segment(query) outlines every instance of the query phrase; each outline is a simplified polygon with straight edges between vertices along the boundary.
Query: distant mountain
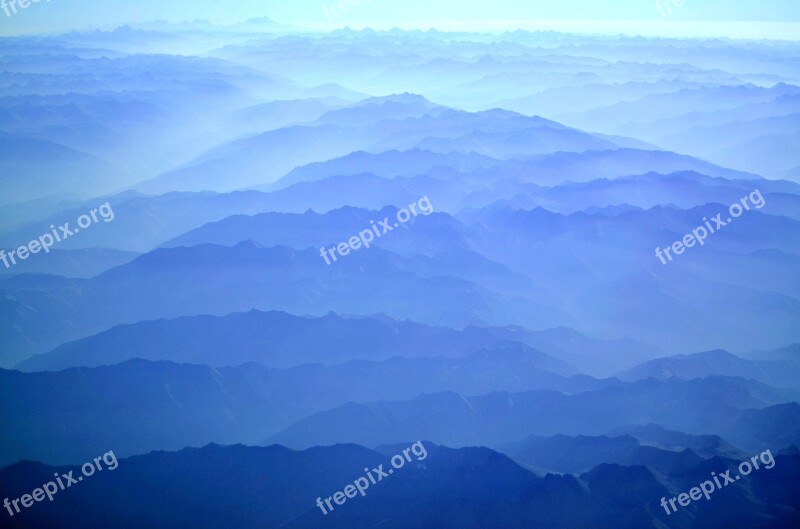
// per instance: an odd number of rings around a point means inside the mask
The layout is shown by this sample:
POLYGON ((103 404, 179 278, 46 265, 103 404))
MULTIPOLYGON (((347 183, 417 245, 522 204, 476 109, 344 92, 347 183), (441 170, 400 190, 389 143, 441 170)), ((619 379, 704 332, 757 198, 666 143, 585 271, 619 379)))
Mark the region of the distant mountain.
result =
MULTIPOLYGON (((424 277, 446 277, 468 280, 495 292, 507 295, 541 299, 545 297, 544 290, 529 277, 515 272, 474 252, 466 239, 464 226, 448 214, 433 212, 433 205, 431 210, 394 230, 391 236, 383 238, 374 237, 371 246, 379 247, 409 259, 398 259, 394 262, 402 268, 424 277)), ((320 215, 310 211, 300 214, 265 213, 252 216, 235 216, 203 226, 165 243, 164 247, 187 247, 205 244, 232 246, 245 241, 252 241, 265 247, 288 246, 297 249, 331 247, 339 242, 347 240, 385 218, 398 219, 398 208, 386 207, 376 211, 345 207, 320 215)), ((415 204, 418 199, 412 199, 410 204, 415 204)))
POLYGON ((800 87, 779 83, 769 88, 750 84, 734 86, 703 86, 671 93, 651 94, 633 101, 623 101, 586 112, 579 116, 574 116, 577 126, 591 127, 595 130, 608 130, 623 134, 629 134, 629 127, 641 127, 641 124, 685 115, 694 112, 699 108, 704 112, 723 110, 734 110, 743 106, 768 102, 780 96, 795 96, 800 94, 800 87), (604 128, 597 128, 601 124, 605 124, 604 128))
POLYGON ((613 429, 607 435, 615 437, 629 435, 637 439, 641 444, 658 446, 673 450, 681 450, 688 449, 705 458, 720 456, 731 458, 739 458, 745 455, 742 451, 716 435, 693 435, 667 429, 657 424, 652 423, 645 425, 628 425, 613 429))
POLYGON ((92 155, 72 149, 50 141, 21 138, 0 132, 0 194, 0 204, 19 202, 53 196, 76 194, 84 196, 99 195, 119 189, 125 181, 120 169, 92 155))
POLYGON ((690 210, 658 207, 645 211, 631 211, 617 216, 576 214, 564 216, 541 209, 519 210, 504 206, 497 206, 458 215, 461 222, 476 228, 468 237, 473 249, 486 257, 532 277, 549 277, 548 285, 561 301, 575 295, 569 309, 563 308, 586 326, 577 329, 591 334, 612 333, 662 345, 670 344, 674 352, 716 348, 753 348, 758 346, 775 347, 794 341, 792 327, 797 318, 800 283, 783 280, 785 273, 790 277, 800 246, 798 221, 784 217, 752 212, 743 220, 713 236, 700 252, 695 247, 667 265, 660 263, 652 250, 679 240, 692 231, 705 216, 708 220, 727 207, 723 205, 707 204, 690 210), (705 317, 724 299, 731 319, 750 322, 748 328, 727 325, 724 321, 705 317), (767 268, 763 273, 753 274, 753 266, 757 261, 767 268), (761 329, 758 340, 753 338, 753 329, 761 329), (761 251, 768 253, 746 256, 761 251), (639 300, 631 306, 630 299, 639 300))
MULTIPOLYGON (((511 329, 468 327, 463 330, 429 326, 414 322, 372 318, 344 317, 332 313, 318 318, 292 316, 286 313, 250 311, 222 316, 194 316, 116 326, 97 335, 63 345, 48 353, 33 357, 21 363, 17 368, 26 371, 52 371, 75 367, 91 367, 114 364, 136 358, 211 365, 217 367, 256 362, 268 367, 285 368, 309 363, 336 364, 352 360, 384 360, 394 357, 418 357, 433 356, 462 357, 487 348, 526 351, 539 357, 539 367, 562 374, 574 374, 578 369, 545 353, 537 353, 523 343, 537 343, 561 356, 557 338, 547 341, 540 338, 552 334, 546 331, 541 333, 511 329), (510 341, 518 334, 520 342, 510 341), (360 336, 359 341, 353 341, 352 336, 360 336)), ((598 347, 604 342, 590 343, 592 353, 602 354, 598 347)), ((590 340, 574 332, 574 339, 589 344, 590 340)))
POLYGON ((618 367, 636 365, 638 359, 651 358, 659 354, 660 348, 646 343, 628 338, 618 339, 601 339, 589 337, 569 328, 564 327, 535 331, 511 327, 503 335, 506 339, 519 341, 578 367, 580 372, 597 377, 608 377, 619 371, 618 367))
MULTIPOLYGON (((366 315, 378 313, 448 325, 519 325, 535 329, 565 326, 596 336, 629 337, 650 343, 669 344, 673 351, 784 345, 799 338, 794 323, 800 310, 800 281, 791 281, 800 249, 798 221, 769 213, 769 203, 711 238, 702 249, 696 248, 664 267, 653 254, 653 248, 681 239, 704 217, 711 218, 726 206, 712 203, 686 210, 666 206, 616 215, 558 214, 541 209, 520 210, 500 205, 459 214, 457 219, 444 213, 421 216, 380 240, 377 247, 354 252, 328 268, 319 254, 319 246, 341 242, 367 226, 374 213, 349 207, 326 214, 266 214, 253 217, 237 216, 201 228, 175 243, 199 246, 160 249, 98 276, 78 290, 67 281, 52 296, 40 297, 41 281, 30 277, 13 283, 14 301, 33 308, 38 324, 21 326, 14 315, 11 326, 30 343, 25 353, 43 352, 65 342, 100 332, 114 325, 149 319, 201 314, 220 315, 253 309, 288 311, 297 314, 321 315, 330 311, 366 315), (133 300, 150 295, 150 299, 101 309, 90 296, 113 296, 123 278, 133 300), (749 329, 710 316, 720 300, 724 300, 732 316, 749 322, 749 329), (253 237, 267 245, 293 244, 301 248, 265 248, 244 240, 253 237), (185 295, 195 300, 188 305, 180 300, 185 295), (631 299, 647 300, 631 306, 631 299), (225 246, 201 244, 208 240, 225 246), (246 291, 241 295, 232 286, 246 291)), ((636 359, 599 374, 606 375, 650 358, 636 359)), ((378 219, 395 211, 388 207, 378 214, 378 219)))
POLYGON ((783 116, 773 116, 737 122, 733 121, 718 125, 693 127, 662 139, 661 145, 676 151, 689 153, 724 165, 736 167, 774 178, 780 177, 782 173, 796 166, 798 161, 796 154, 800 145, 800 112, 783 116))
POLYGON ((670 81, 664 80, 657 82, 633 82, 606 84, 599 83, 554 87, 534 94, 499 102, 503 108, 525 113, 546 113, 550 115, 573 115, 578 111, 584 112, 597 107, 614 104, 620 101, 630 101, 654 94, 673 93, 683 89, 697 88, 699 84, 676 78, 670 81))
POLYGON ((736 145, 726 147, 713 154, 712 160, 722 163, 732 165, 773 178, 784 178, 791 175, 797 161, 796 153, 800 145, 800 114, 793 116, 795 130, 790 133, 778 134, 771 134, 767 125, 762 136, 746 140, 736 145))
MULTIPOLYGON (((398 209, 394 207, 385 207, 378 211, 371 211, 360 208, 345 207, 323 214, 307 211, 302 214, 276 213, 265 213, 252 216, 237 215, 197 228, 161 245, 166 248, 204 244, 232 246, 249 240, 268 247, 283 245, 297 249, 328 247, 346 240, 364 230, 369 230, 372 223, 381 221, 388 217, 395 222, 397 218, 398 209)), ((399 229, 393 229, 391 235, 384 238, 373 237, 373 246, 377 246, 402 255, 433 254, 450 250, 467 250, 472 249, 465 239, 463 225, 448 214, 428 211, 428 215, 421 213, 399 229)), ((411 202, 415 203, 422 197, 418 197, 411 202)))
POLYGON ((208 151, 182 166, 136 186, 137 190, 147 193, 163 193, 171 191, 224 191, 269 184, 300 166, 342 157, 357 151, 371 152, 421 150, 446 154, 454 152, 465 154, 475 153, 494 158, 524 157, 537 154, 614 149, 620 146, 612 142, 540 117, 530 117, 506 111, 464 112, 431 103, 421 96, 403 94, 377 98, 371 98, 347 107, 329 111, 313 122, 269 131, 230 142, 208 151))
MULTIPOLYGON (((111 248, 125 251, 148 252, 164 242, 202 225, 234 215, 252 214, 270 211, 281 198, 253 191, 226 194, 202 193, 172 193, 156 196, 150 196, 129 192, 103 197, 113 208, 115 215, 114 221, 105 225, 101 229, 84 231, 80 237, 67 239, 58 244, 63 248, 111 248)), ((70 202, 68 207, 49 207, 40 217, 28 220, 21 226, 11 230, 3 236, 3 243, 12 246, 22 240, 30 240, 42 234, 42 226, 53 224, 62 225, 68 219, 76 219, 89 208, 97 207, 97 201, 70 202)))
MULTIPOLYGON (((19 274, 33 274, 56 275, 65 277, 80 278, 92 277, 115 267, 131 261, 139 255, 134 252, 130 252, 100 248, 65 250, 55 248, 50 250, 47 259, 31 259, 24 261, 19 261, 13 268, 0 267, 0 278, 7 276, 19 274)), ((9 253, 10 249, 6 249, 6 253, 9 253)), ((2 281, 0 281, 0 289, 2 286, 2 281)))
MULTIPOLYGON (((366 174, 353 176, 329 178, 319 182, 301 183, 274 192, 240 191, 222 194, 210 193, 169 193, 165 195, 150 196, 129 192, 105 197, 117 214, 114 222, 104 226, 103 230, 86 231, 84 236, 64 241, 64 247, 73 248, 102 247, 141 252, 145 252, 194 229, 233 216, 254 215, 262 213, 293 213, 299 215, 310 211, 324 213, 340 209, 346 204, 376 212, 388 207, 403 208, 430 194, 431 203, 437 212, 449 211, 449 206, 458 207, 462 192, 455 190, 446 182, 425 177, 410 179, 385 179, 366 174)), ((41 214, 26 218, 16 226, 0 229, 3 244, 12 246, 22 240, 28 240, 41 234, 43 226, 56 223, 63 224, 63 219, 74 219, 97 205, 96 201, 81 201, 68 207, 48 206, 41 214)), ((30 215, 31 205, 26 203, 9 207, 8 216, 19 221, 18 210, 30 215)))
POLYGON ((397 195, 429 195, 439 210, 453 212, 467 207, 481 208, 499 201, 512 202, 519 209, 532 209, 538 206, 555 212, 570 213, 594 206, 629 204, 646 209, 659 205, 688 208, 712 202, 735 203, 745 194, 759 188, 768 197, 770 211, 795 218, 800 187, 790 182, 761 180, 751 175, 724 170, 693 158, 653 150, 640 159, 634 149, 618 149, 614 151, 588 152, 575 156, 569 152, 523 160, 501 161, 473 153, 433 153, 429 151, 392 151, 376 154, 359 152, 325 162, 312 164, 296 169, 274 184, 258 187, 266 191, 283 188, 272 195, 284 198, 275 205, 281 211, 304 211, 299 204, 320 211, 335 209, 341 203, 352 205, 403 205, 397 195), (636 172, 655 165, 662 168, 667 174, 636 172), (569 167, 560 167, 570 156, 569 167), (570 181, 563 180, 563 174, 570 174, 570 181))
MULTIPOLYGON (((58 463, 84 457, 111 444, 122 455, 142 453, 151 450, 203 445, 208 442, 235 443, 255 443, 310 415, 351 402, 369 402, 381 399, 411 399, 422 393, 449 391, 477 394, 499 391, 553 390, 571 394, 619 385, 615 379, 599 380, 584 376, 565 377, 546 369, 556 361, 531 349, 500 345, 458 358, 432 357, 395 357, 378 361, 351 361, 336 365, 308 364, 288 369, 268 369, 254 362, 231 368, 133 360, 112 366, 70 369, 45 373, 24 373, 0 370, 0 405, 12 410, 5 419, 10 432, 3 442, 3 462, 32 459, 58 463), (60 394, 63 398, 54 403, 36 397, 45 394, 60 394), (46 441, 58 429, 60 442, 54 447, 46 441)), ((420 349, 415 354, 435 354, 420 349)))
MULTIPOLYGON (((0 234, 12 233, 17 229, 30 223, 39 220, 43 217, 73 207, 79 207, 85 202, 77 195, 65 200, 52 197, 4 205, 3 209, 0 213, 0 234)), ((36 234, 35 229, 28 233, 36 234)))
POLYGON ((684 470, 695 466, 703 459, 688 448, 680 451, 642 445, 636 438, 628 435, 615 437, 599 436, 581 436, 573 437, 558 435, 551 437, 530 437, 520 442, 500 446, 499 450, 521 464, 538 470, 565 473, 578 473, 590 470, 603 463, 610 463, 628 466, 646 466, 663 473, 684 470))
POLYGON ((231 24, 216 24, 211 22, 206 18, 174 23, 161 20, 146 22, 135 23, 126 26, 147 31, 166 31, 181 34, 185 32, 225 31, 236 32, 242 31, 257 34, 273 31, 280 32, 285 31, 289 31, 291 27, 274 21, 268 17, 262 17, 250 18, 244 21, 231 24))
POLYGON ((421 95, 407 93, 376 97, 371 97, 349 105, 343 108, 330 110, 316 120, 314 124, 333 124, 341 126, 369 126, 388 120, 401 120, 431 116, 436 117, 453 111, 446 106, 433 103, 421 95))
MULTIPOLYGON (((519 201, 521 193, 529 197, 529 203, 558 213, 568 213, 592 207, 615 206, 626 204, 646 210, 663 204, 686 209, 713 202, 736 203, 755 189, 760 190, 770 205, 770 211, 777 214, 775 200, 791 201, 780 213, 794 218, 800 215, 793 211, 793 202, 800 199, 800 185, 782 181, 758 180, 734 180, 718 177, 709 177, 693 171, 682 171, 664 175, 655 173, 626 176, 610 179, 603 178, 583 183, 568 183, 546 188, 520 188, 514 199, 519 201)), ((536 206, 529 206, 519 209, 531 209, 536 206)))
POLYGON ((762 410, 746 410, 722 426, 719 430, 720 435, 744 448, 751 447, 758 449, 766 449, 772 446, 787 446, 797 444, 797 439, 800 434, 800 423, 799 416, 800 408, 796 398, 794 402, 769 407, 762 410))
POLYGON ((555 185, 570 182, 585 182, 597 179, 652 173, 668 174, 684 171, 691 171, 710 176, 731 179, 753 180, 759 178, 754 174, 725 168, 688 156, 665 151, 658 151, 624 148, 575 152, 560 152, 548 155, 536 156, 521 160, 511 160, 499 167, 485 169, 474 176, 490 177, 519 178, 525 181, 542 185, 555 185))
POLYGON ((331 125, 314 126, 291 126, 261 133, 255 136, 237 140, 209 151, 180 168, 166 172, 155 178, 136 185, 135 190, 149 194, 161 194, 173 191, 228 191, 271 182, 297 166, 346 154, 362 147, 363 142, 356 129, 331 125), (313 144, 314 149, 302 148, 313 144))
POLYGON ((621 101, 577 115, 573 112, 559 117, 566 121, 588 129, 634 136, 671 150, 692 155, 723 165, 775 178, 786 177, 786 171, 797 166, 797 159, 793 154, 797 151, 800 122, 796 114, 800 109, 800 93, 797 86, 784 83, 772 83, 770 88, 752 85, 730 86, 697 86, 679 91, 663 91, 632 101, 621 101))
POLYGON ((37 311, 30 320, 15 315, 9 324, 19 333, 48 329, 27 344, 31 352, 44 352, 65 342, 98 333, 115 325, 143 320, 205 314, 218 316, 252 309, 285 311, 297 314, 322 315, 332 311, 345 314, 373 315, 382 312, 396 318, 422 320, 438 325, 461 326, 472 324, 521 324, 534 320, 546 328, 562 324, 566 318, 553 309, 513 294, 499 294, 468 280, 431 274, 423 276, 409 271, 398 256, 375 247, 349 255, 330 266, 326 265, 318 250, 297 251, 286 247, 264 248, 252 242, 245 242, 232 247, 210 245, 160 249, 88 280, 63 280, 56 282, 37 276, 21 276, 14 282, 2 284, 5 292, 13 292, 13 303, 26 304, 37 311), (46 281, 53 295, 43 299, 39 293, 46 281), (122 297, 128 300, 124 305, 109 302, 122 297))
POLYGON ((675 377, 684 379, 701 378, 715 375, 748 378, 780 387, 800 387, 800 361, 753 361, 744 359, 722 350, 717 350, 687 355, 679 355, 652 360, 619 374, 619 378, 630 381, 648 378, 667 379, 675 377))
POLYGON ((290 29, 289 27, 275 22, 267 17, 258 17, 234 24, 226 25, 220 25, 212 23, 207 19, 195 19, 190 21, 174 23, 160 20, 130 24, 128 25, 133 28, 148 31, 189 32, 222 30, 237 31, 237 30, 258 32, 274 30, 274 31, 290 29))
POLYGON ((342 109, 330 110, 314 121, 306 124, 289 126, 236 140, 210 150, 182 167, 165 173, 152 180, 139 184, 136 189, 148 193, 161 193, 171 191, 227 191, 271 182, 295 168, 309 163, 346 155, 354 151, 368 147, 375 141, 377 123, 383 119, 401 123, 407 118, 426 115, 430 112, 441 112, 447 109, 431 103, 421 97, 406 94, 381 98, 370 98, 342 109))
POLYGON ((800 93, 791 93, 787 86, 780 83, 776 86, 776 94, 780 94, 781 90, 789 92, 764 101, 744 105, 739 107, 709 110, 698 110, 675 117, 644 124, 640 127, 626 126, 626 131, 640 138, 646 138, 650 141, 660 142, 662 138, 672 136, 692 128, 717 126, 737 122, 744 122, 777 116, 786 116, 800 111, 800 93))
MULTIPOLYGON (((476 172, 388 179, 368 174, 344 175, 311 182, 300 183, 267 194, 253 191, 222 194, 198 193, 173 193, 162 196, 143 196, 130 193, 106 197, 117 214, 114 222, 63 243, 68 248, 106 247, 143 252, 191 230, 233 215, 251 215, 268 212, 305 213, 310 209, 318 213, 340 209, 343 203, 377 212, 388 205, 401 208, 427 195, 436 212, 451 212, 461 210, 466 206, 477 208, 500 204, 517 209, 532 209, 542 207, 556 213, 569 214, 595 206, 616 205, 628 203, 644 208, 668 204, 684 208, 696 207, 715 201, 732 203, 757 188, 763 192, 767 205, 762 211, 799 220, 800 186, 786 182, 718 179, 691 172, 662 175, 654 173, 608 180, 597 180, 585 183, 560 185, 549 188, 521 181, 513 181, 476 172)), ((67 209, 47 210, 37 222, 28 221, 2 238, 3 243, 10 246, 41 233, 42 225, 63 224, 63 219, 75 218, 97 204, 87 202, 67 209)), ((29 212, 32 206, 25 204, 24 211, 29 212)))
MULTIPOLYGON (((530 128, 501 133, 477 131, 454 138, 426 138, 413 144, 418 148, 444 153, 456 151, 467 152, 476 152, 496 158, 509 158, 548 154, 559 152, 583 151, 611 149, 620 146, 612 141, 574 129, 567 129, 563 127, 541 126, 537 125, 530 128)), ((401 144, 404 148, 408 144, 401 144)))
POLYGON ((242 133, 258 133, 305 122, 313 121, 332 109, 347 105, 347 100, 331 97, 329 98, 316 98, 272 101, 251 106, 238 111, 231 117, 232 125, 237 125, 242 133))
MULTIPOLYGON (((128 193, 106 197, 118 214, 114 223, 64 243, 68 247, 106 247, 143 252, 195 228, 234 215, 250 215, 269 212, 304 213, 310 209, 318 213, 339 209, 345 205, 378 211, 387 206, 404 207, 423 196, 429 197, 437 212, 457 212, 466 208, 484 208, 502 200, 520 210, 542 207, 551 211, 568 214, 595 206, 630 204, 647 209, 657 205, 687 208, 712 202, 731 203, 757 187, 765 194, 770 214, 799 218, 797 212, 800 190, 796 184, 753 179, 751 175, 724 170, 692 158, 666 153, 620 149, 612 151, 556 154, 523 161, 516 160, 501 162, 480 155, 455 153, 437 154, 418 150, 372 154, 360 152, 326 162, 298 168, 286 177, 287 181, 309 179, 272 192, 194 193, 170 193, 159 197, 128 193), (582 183, 565 183, 564 174, 582 183), (668 174, 651 172, 654 167, 668 174)), ((72 206, 23 220, 22 226, 2 239, 9 245, 41 233, 41 226, 80 216, 86 208, 72 206)), ((32 207, 23 209, 28 216, 32 207)))
POLYGON ((250 18, 243 22, 233 24, 229 27, 236 30, 246 30, 260 33, 266 31, 279 31, 281 30, 286 31, 290 29, 290 26, 278 23, 268 17, 264 16, 262 17, 250 18))
POLYGON ((779 348, 774 350, 762 351, 756 351, 741 353, 738 356, 754 360, 761 360, 768 361, 772 360, 781 361, 796 361, 800 360, 800 343, 795 343, 788 346, 779 348))
POLYGON ((467 153, 454 152, 444 153, 415 149, 404 151, 392 150, 379 153, 371 153, 360 151, 327 161, 309 164, 293 170, 273 184, 257 187, 256 189, 267 191, 285 187, 300 182, 318 181, 331 176, 356 175, 367 173, 386 178, 401 176, 411 177, 426 174, 436 168, 448 168, 457 171, 471 171, 485 167, 500 165, 502 161, 473 152, 467 153))
POLYGON ((519 440, 525 433, 537 435, 600 435, 616 427, 635 422, 657 422, 668 428, 695 434, 715 433, 746 449, 771 442, 786 446, 794 442, 789 440, 800 435, 793 426, 789 432, 776 432, 780 424, 787 427, 800 416, 800 405, 794 403, 768 407, 793 400, 794 396, 776 391, 759 383, 738 379, 715 377, 688 381, 661 382, 649 380, 566 396, 555 392, 497 393, 476 397, 467 397, 454 393, 425 394, 410 401, 344 405, 300 421, 267 441, 298 447, 349 442, 372 446, 384 443, 393 438, 412 438, 424 432, 433 441, 456 446, 485 445, 494 446, 519 440), (746 429, 755 421, 763 421, 771 427, 753 431, 746 429), (690 404, 699 401, 705 403, 701 408, 690 404))
MULTIPOLYGON (((309 97, 302 88, 287 79, 216 59, 193 56, 198 44, 189 39, 158 31, 141 31, 123 26, 113 31, 77 32, 57 37, 58 46, 49 48, 31 40, 24 56, 15 56, 6 62, 6 71, 16 79, 0 91, 5 98, 0 106, 0 129, 27 144, 17 144, 17 155, 29 158, 30 170, 38 167, 46 169, 47 157, 60 157, 56 161, 69 161, 56 152, 31 150, 30 143, 48 142, 91 157, 111 169, 104 177, 117 185, 82 190, 91 167, 85 164, 78 168, 87 170, 87 174, 61 172, 62 177, 81 185, 72 190, 85 196, 111 192, 172 169, 221 143, 228 143, 251 130, 250 124, 237 113, 243 107, 254 106, 265 98, 286 99, 309 97), (100 44, 104 49, 90 51, 86 48, 100 44), (31 153, 43 156, 30 158, 31 153)), ((54 189, 62 183, 53 181, 54 189)), ((53 178, 41 174, 38 178, 53 178)))
POLYGON ((118 363, 135 358, 204 364, 218 367, 255 361, 269 367, 290 367, 306 363, 334 364, 354 359, 379 360, 396 356, 411 357, 435 355, 458 357, 487 348, 532 348, 549 356, 551 360, 541 366, 560 374, 571 374, 577 371, 600 377, 648 359, 663 356, 663 350, 630 339, 616 340, 593 339, 567 328, 533 331, 519 327, 468 327, 458 330, 384 318, 344 317, 330 314, 317 318, 293 316, 285 313, 250 311, 222 316, 193 316, 120 325, 96 335, 62 345, 52 351, 32 357, 20 363, 16 368, 25 371, 59 370, 71 367, 93 367, 118 363), (357 343, 351 339, 356 335, 362 337, 357 343))

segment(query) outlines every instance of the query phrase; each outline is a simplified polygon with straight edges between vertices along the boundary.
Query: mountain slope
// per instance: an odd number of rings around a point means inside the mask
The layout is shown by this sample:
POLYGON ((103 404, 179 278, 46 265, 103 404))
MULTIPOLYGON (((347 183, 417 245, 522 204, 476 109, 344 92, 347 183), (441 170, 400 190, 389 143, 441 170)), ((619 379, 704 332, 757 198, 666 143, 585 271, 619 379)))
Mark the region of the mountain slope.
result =
MULTIPOLYGON (((703 481, 711 471, 735 465, 734 461, 717 459, 697 466, 681 475, 658 479, 647 468, 602 465, 578 477, 551 475, 539 478, 501 455, 485 448, 451 449, 425 441, 416 443, 405 464, 399 470, 391 467, 390 456, 409 448, 411 442, 386 446, 376 451, 348 444, 295 452, 282 447, 208 446, 113 460, 108 467, 48 501, 4 521, 11 528, 41 529, 51 527, 91 529, 147 527, 165 529, 181 527, 247 529, 254 527, 365 529, 377 525, 393 529, 480 529, 493 526, 511 529, 567 529, 571 527, 637 529, 712 527, 722 522, 734 529, 791 529, 798 520, 797 485, 800 466, 797 455, 776 455, 774 468, 753 473, 748 479, 715 494, 714 501, 667 516, 658 501, 703 481), (317 504, 371 471, 375 482, 334 504, 323 514, 317 504), (378 467, 388 473, 378 481, 375 477, 378 467)), ((71 467, 52 467, 26 461, 0 470, 0 495, 14 498, 51 480, 54 472, 67 473, 71 467)))
POLYGON ((777 392, 763 385, 743 380, 716 377, 689 381, 660 382, 651 380, 570 395, 552 392, 497 393, 476 397, 467 397, 454 393, 422 395, 412 400, 398 402, 382 401, 365 404, 347 404, 302 420, 268 440, 294 447, 350 442, 372 446, 384 443, 393 438, 409 438, 425 433, 431 440, 455 446, 486 445, 492 446, 516 441, 526 433, 538 435, 600 435, 616 427, 637 422, 657 422, 668 428, 696 434, 717 433, 742 448, 759 447, 769 440, 780 440, 783 447, 800 434, 792 422, 800 417, 800 406, 794 403, 763 409, 768 406, 794 400, 794 395, 777 392), (763 421, 769 426, 753 432, 746 428, 755 421, 763 421), (705 403, 700 409, 691 403, 698 401, 705 403), (780 424, 789 430, 778 434, 780 424))
POLYGON ((744 359, 722 350, 718 350, 686 355, 680 355, 652 360, 619 374, 620 379, 631 381, 648 378, 666 379, 674 377, 686 379, 707 377, 716 375, 749 378, 780 387, 800 387, 800 363, 789 361, 753 361, 744 359))

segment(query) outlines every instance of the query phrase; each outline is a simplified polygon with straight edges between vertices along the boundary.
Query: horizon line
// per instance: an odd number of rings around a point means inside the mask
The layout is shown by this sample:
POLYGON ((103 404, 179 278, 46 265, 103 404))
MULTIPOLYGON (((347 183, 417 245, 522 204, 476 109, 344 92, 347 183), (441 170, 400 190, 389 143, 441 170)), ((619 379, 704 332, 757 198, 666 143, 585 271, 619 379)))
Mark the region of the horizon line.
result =
POLYGON ((459 20, 438 20, 383 23, 350 21, 344 20, 340 23, 326 21, 286 24, 267 17, 256 17, 233 23, 216 23, 206 19, 198 19, 183 21, 169 21, 160 19, 144 22, 126 22, 61 29, 30 28, 26 31, 7 33, 0 31, 0 38, 8 38, 30 36, 56 36, 75 32, 112 31, 125 27, 137 29, 152 25, 177 26, 198 25, 197 30, 219 31, 232 30, 246 31, 246 25, 260 22, 274 26, 268 33, 307 33, 328 34, 341 30, 360 31, 371 30, 377 32, 406 31, 433 31, 445 33, 500 34, 516 31, 561 33, 573 35, 601 36, 610 37, 699 39, 763 40, 794 42, 800 41, 800 22, 786 21, 713 21, 663 20, 494 20, 485 21, 459 20))

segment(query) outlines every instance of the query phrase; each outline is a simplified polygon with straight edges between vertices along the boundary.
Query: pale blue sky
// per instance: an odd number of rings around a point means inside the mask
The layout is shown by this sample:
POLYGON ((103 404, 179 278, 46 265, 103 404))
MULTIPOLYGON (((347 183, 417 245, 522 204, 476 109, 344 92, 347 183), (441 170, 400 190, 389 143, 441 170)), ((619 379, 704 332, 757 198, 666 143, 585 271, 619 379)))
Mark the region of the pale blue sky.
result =
MULTIPOLYGON (((381 26, 423 24, 438 20, 440 24, 455 21, 589 20, 641 20, 659 24, 682 23, 689 21, 755 21, 800 22, 800 0, 684 0, 682 7, 674 7, 664 15, 656 8, 657 1, 668 2, 673 0, 466 0, 362 0, 362 4, 335 18, 337 24, 359 25, 370 24, 381 26)), ((322 6, 335 4, 334 0, 238 0, 234 2, 218 0, 42 0, 9 17, 0 9, 0 32, 5 34, 23 31, 72 29, 156 20, 182 21, 205 18, 217 23, 232 23, 250 18, 266 16, 282 23, 308 25, 329 23, 322 14, 322 6)))

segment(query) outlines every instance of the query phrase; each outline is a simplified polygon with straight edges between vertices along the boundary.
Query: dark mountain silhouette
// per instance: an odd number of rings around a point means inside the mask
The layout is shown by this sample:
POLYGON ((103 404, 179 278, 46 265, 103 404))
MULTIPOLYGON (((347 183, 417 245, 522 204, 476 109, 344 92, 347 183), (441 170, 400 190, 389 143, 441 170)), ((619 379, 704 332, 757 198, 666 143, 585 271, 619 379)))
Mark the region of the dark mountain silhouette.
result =
MULTIPOLYGON (((581 527, 602 529, 611 526, 627 529, 708 526, 724 521, 729 528, 791 529, 798 520, 797 485, 800 465, 797 455, 777 455, 774 469, 756 472, 743 481, 715 493, 713 501, 695 504, 668 517, 658 501, 704 481, 712 469, 720 470, 736 462, 722 459, 709 460, 677 476, 657 478, 647 468, 603 464, 580 476, 534 475, 500 454, 484 448, 451 449, 422 440, 425 451, 400 468, 339 506, 331 501, 332 508, 324 516, 315 503, 333 495, 364 474, 363 468, 390 468, 390 457, 410 445, 393 444, 375 451, 349 444, 295 452, 282 447, 209 446, 172 452, 157 452, 119 460, 115 470, 105 469, 57 494, 52 502, 44 502, 3 520, 9 528, 79 527, 83 529, 150 527, 157 529, 190 525, 197 528, 308 527, 366 528, 378 525, 399 529, 431 527, 450 529, 499 527, 535 529, 581 527)), ((12 499, 49 481, 55 472, 66 473, 75 467, 54 467, 23 461, 0 470, 0 494, 12 499)))

